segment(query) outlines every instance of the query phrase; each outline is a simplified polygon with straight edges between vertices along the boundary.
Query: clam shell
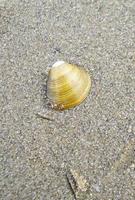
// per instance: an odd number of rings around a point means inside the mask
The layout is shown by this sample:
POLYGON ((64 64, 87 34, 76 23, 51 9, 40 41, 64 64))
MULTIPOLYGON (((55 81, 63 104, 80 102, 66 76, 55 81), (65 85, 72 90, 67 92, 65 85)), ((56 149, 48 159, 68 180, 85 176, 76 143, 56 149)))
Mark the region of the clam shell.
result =
POLYGON ((86 70, 75 65, 69 64, 63 61, 57 61, 52 67, 49 73, 49 75, 47 83, 47 95, 51 101, 53 105, 53 108, 57 110, 62 110, 69 109, 78 105, 86 98, 88 94, 91 87, 91 80, 89 74, 85 71, 86 70))

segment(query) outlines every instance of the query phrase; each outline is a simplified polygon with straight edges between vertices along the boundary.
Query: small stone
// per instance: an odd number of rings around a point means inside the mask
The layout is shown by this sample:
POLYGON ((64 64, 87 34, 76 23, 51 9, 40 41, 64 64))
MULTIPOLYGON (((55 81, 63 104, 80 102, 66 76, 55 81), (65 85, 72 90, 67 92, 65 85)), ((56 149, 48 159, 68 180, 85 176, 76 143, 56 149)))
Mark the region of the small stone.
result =
POLYGON ((131 133, 132 131, 132 126, 130 124, 128 128, 128 133, 131 133))
POLYGON ((99 184, 97 183, 98 184, 94 184, 93 187, 96 191, 97 192, 99 193, 100 191, 101 193, 101 189, 99 184))
POLYGON ((133 162, 130 167, 132 168, 130 169, 135 169, 135 164, 133 162))

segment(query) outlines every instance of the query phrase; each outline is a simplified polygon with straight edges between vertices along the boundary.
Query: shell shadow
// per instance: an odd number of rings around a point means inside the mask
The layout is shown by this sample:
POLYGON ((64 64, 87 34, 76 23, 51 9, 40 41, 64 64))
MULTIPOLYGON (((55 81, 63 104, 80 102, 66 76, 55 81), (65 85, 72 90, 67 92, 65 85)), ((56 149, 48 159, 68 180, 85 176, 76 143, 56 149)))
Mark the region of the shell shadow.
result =
POLYGON ((43 108, 48 110, 52 110, 51 104, 48 97, 47 96, 47 85, 48 75, 44 73, 42 73, 41 76, 41 83, 42 81, 41 86, 41 96, 43 107, 43 108))

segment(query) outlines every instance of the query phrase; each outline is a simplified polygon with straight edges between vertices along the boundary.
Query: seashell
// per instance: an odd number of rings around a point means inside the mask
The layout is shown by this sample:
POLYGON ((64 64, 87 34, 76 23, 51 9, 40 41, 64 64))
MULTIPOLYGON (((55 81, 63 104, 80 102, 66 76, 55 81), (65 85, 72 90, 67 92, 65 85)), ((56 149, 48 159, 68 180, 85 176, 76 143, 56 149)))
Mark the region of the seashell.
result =
POLYGON ((49 73, 48 81, 47 82, 47 95, 49 99, 50 99, 52 103, 52 107, 57 110, 62 110, 69 109, 78 105, 88 96, 89 91, 91 87, 91 80, 89 74, 82 68, 75 65, 69 64, 63 61, 57 61, 52 67, 49 73))

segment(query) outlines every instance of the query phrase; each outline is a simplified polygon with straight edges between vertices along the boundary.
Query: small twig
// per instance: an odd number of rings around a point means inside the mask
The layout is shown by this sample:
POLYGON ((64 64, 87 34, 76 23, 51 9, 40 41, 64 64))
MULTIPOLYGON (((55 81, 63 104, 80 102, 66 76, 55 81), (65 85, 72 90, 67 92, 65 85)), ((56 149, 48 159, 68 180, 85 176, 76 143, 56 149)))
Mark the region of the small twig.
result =
POLYGON ((75 191, 74 190, 69 179, 68 175, 66 174, 67 181, 71 191, 74 197, 74 200, 77 200, 75 191))
POLYGON ((50 121, 54 121, 55 120, 51 118, 43 115, 39 113, 36 113, 36 116, 43 119, 50 121))

